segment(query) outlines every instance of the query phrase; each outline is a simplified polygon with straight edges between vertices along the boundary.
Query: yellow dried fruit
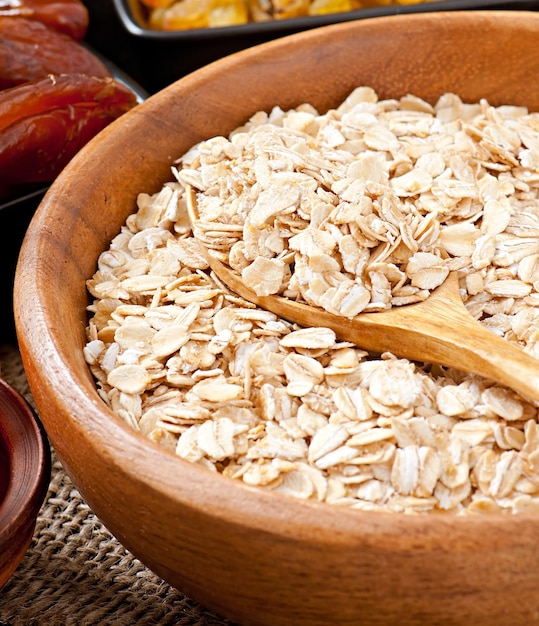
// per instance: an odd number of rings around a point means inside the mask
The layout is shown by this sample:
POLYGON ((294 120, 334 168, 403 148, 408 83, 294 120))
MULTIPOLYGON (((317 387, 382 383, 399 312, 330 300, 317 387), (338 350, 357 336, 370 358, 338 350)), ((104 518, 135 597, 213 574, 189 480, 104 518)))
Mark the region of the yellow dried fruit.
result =
POLYGON ((363 7, 363 3, 357 0, 315 0, 310 3, 309 11, 309 15, 321 15, 344 12, 359 9, 363 7))
POLYGON ((151 28, 161 30, 184 30, 213 27, 224 27, 249 23, 338 13, 379 6, 417 4, 428 0, 139 0, 149 13, 148 24, 151 28))
POLYGON ((248 0, 248 4, 251 15, 254 21, 278 20, 304 16, 308 14, 310 2, 310 0, 248 0))
POLYGON ((249 21, 247 6, 243 0, 182 0, 169 6, 156 8, 150 12, 149 27, 164 30, 183 30, 220 27, 245 24, 249 21))

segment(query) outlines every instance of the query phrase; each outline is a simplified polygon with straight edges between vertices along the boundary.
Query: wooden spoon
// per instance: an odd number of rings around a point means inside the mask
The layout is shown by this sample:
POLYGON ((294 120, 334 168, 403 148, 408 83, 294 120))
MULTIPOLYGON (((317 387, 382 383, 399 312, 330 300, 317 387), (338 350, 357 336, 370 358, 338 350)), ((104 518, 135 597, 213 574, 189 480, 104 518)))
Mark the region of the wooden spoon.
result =
MULTIPOLYGON (((366 350, 380 353, 388 351, 398 356, 414 360, 438 364, 477 374, 493 380, 514 390, 533 401, 539 401, 539 362, 518 347, 485 328, 471 316, 460 297, 457 272, 450 273, 445 282, 432 292, 427 300, 378 312, 362 313, 351 319, 330 313, 322 309, 279 296, 259 296, 242 282, 241 277, 211 254, 201 243, 209 265, 215 274, 228 288, 248 301, 285 319, 305 327, 326 327, 332 329, 340 340, 351 342, 366 350)), ((194 190, 187 189, 188 211, 194 234, 198 216, 194 190)))

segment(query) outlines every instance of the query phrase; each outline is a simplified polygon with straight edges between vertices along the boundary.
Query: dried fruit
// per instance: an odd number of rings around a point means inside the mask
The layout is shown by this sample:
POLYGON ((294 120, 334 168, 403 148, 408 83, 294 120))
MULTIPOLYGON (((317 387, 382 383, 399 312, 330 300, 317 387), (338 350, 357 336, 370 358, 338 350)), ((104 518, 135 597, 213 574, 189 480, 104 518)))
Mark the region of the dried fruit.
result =
POLYGON ((70 37, 54 30, 35 20, 21 17, 9 17, 0 15, 0 90, 44 77, 50 74, 59 74, 76 73, 97 76, 110 76, 110 71, 92 52, 70 37))
POLYGON ((19 17, 35 20, 78 41, 82 41, 86 34, 89 21, 88 10, 81 0, 0 0, 0 16, 19 17))
POLYGON ((136 104, 136 97, 131 90, 113 79, 73 74, 69 75, 52 76, 0 91, 0 193, 5 192, 13 185, 32 182, 50 182, 85 143, 111 122, 136 104))
MULTIPOLYGON (((153 9, 150 15, 149 22, 150 27, 165 30, 181 30, 201 28, 229 26, 247 23, 248 19, 248 12, 243 0, 182 0, 178 2, 166 3, 163 7, 163 2, 153 9)), ((150 0, 150 4, 156 5, 154 0, 150 0)))
POLYGON ((141 8, 148 12, 148 24, 150 28, 165 30, 179 30, 240 25, 250 22, 262 22, 346 12, 369 7, 397 4, 416 4, 427 0, 140 0, 141 8))

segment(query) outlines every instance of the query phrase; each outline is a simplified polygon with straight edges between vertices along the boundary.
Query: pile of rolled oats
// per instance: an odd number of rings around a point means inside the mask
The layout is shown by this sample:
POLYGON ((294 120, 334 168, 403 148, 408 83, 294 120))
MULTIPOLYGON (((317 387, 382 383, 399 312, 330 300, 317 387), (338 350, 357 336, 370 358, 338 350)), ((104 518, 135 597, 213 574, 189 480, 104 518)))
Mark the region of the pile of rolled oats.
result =
POLYGON ((476 375, 385 355, 374 355, 340 340, 327 328, 299 328, 235 296, 212 274, 186 217, 187 189, 194 188, 200 219, 195 234, 214 254, 231 265, 260 294, 278 293, 347 316, 422 300, 454 270, 459 272, 462 297, 471 314, 494 332, 539 358, 539 115, 521 107, 463 103, 456 94, 446 94, 433 106, 411 95, 398 100, 380 100, 372 89, 360 86, 337 108, 321 115, 309 105, 257 114, 229 136, 202 141, 178 160, 174 178, 156 195, 139 194, 138 208, 100 258, 97 272, 87 284, 93 300, 85 356, 104 400, 126 423, 181 457, 236 480, 293 496, 361 509, 414 513, 445 512, 460 514, 539 510, 539 430, 537 408, 510 390, 476 375))

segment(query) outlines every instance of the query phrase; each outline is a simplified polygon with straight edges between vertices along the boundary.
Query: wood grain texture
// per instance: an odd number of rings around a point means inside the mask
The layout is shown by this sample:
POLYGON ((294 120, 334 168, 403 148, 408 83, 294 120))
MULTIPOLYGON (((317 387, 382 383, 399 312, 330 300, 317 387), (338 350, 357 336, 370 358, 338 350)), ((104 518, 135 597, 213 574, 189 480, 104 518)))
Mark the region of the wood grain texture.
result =
POLYGON ((240 52, 181 79, 109 126, 74 158, 46 195, 31 224, 20 257, 15 286, 15 309, 20 347, 32 393, 52 443, 83 497, 118 539, 156 573, 188 595, 241 625, 294 626, 413 624, 527 625, 537 620, 539 608, 539 519, 536 515, 457 517, 405 516, 355 511, 291 499, 239 484, 181 460, 138 435, 107 410, 98 395, 82 354, 88 301, 84 281, 94 273, 97 259, 133 209, 137 192, 154 192, 171 177, 170 166, 174 159, 199 140, 231 131, 255 112, 278 104, 285 108, 309 101, 322 111, 338 103, 358 84, 374 86, 381 98, 401 96, 409 92, 432 101, 447 91, 457 92, 466 100, 489 99, 492 104, 513 103, 539 110, 539 15, 531 13, 486 12, 405 15, 361 21, 321 28, 240 52))

